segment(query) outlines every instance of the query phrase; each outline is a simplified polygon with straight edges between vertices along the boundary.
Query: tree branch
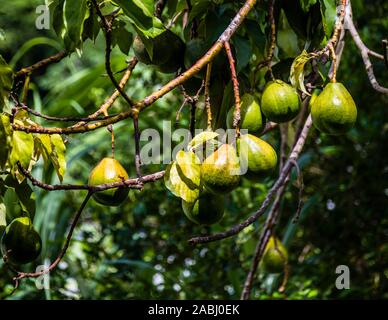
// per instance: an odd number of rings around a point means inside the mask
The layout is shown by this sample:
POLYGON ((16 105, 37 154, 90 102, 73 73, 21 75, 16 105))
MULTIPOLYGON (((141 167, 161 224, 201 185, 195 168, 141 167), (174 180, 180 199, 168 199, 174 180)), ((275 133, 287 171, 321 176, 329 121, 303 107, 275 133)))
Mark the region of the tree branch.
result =
POLYGON ((77 211, 74 218, 72 222, 64 245, 60 253, 53 263, 46 269, 40 272, 27 273, 23 272, 18 272, 16 278, 15 276, 14 280, 17 284, 21 279, 26 278, 35 278, 43 275, 48 273, 56 267, 64 256, 65 255, 68 248, 75 228, 78 222, 83 210, 93 193, 89 191, 86 196, 81 205, 77 211))
MULTIPOLYGON (((367 75, 372 86, 375 90, 384 94, 388 94, 388 89, 380 85, 377 80, 374 74, 373 66, 370 60, 369 55, 377 56, 371 51, 363 42, 356 29, 349 10, 345 18, 346 23, 346 27, 349 31, 353 39, 361 54, 365 67, 367 75)), ((383 55, 378 55, 378 58, 384 59, 383 55)))
POLYGON ((142 177, 140 182, 139 178, 134 178, 112 183, 97 185, 98 186, 82 185, 67 184, 55 185, 47 184, 33 177, 32 174, 18 163, 18 168, 20 171, 27 179, 31 181, 32 185, 37 186, 42 189, 49 191, 68 190, 87 190, 91 192, 103 191, 109 189, 121 187, 126 187, 134 189, 142 189, 146 183, 154 182, 163 178, 165 171, 161 171, 150 174, 142 177))
POLYGON ((229 25, 214 44, 203 57, 198 60, 193 66, 165 85, 157 91, 153 93, 141 101, 137 102, 132 109, 121 113, 111 118, 82 126, 74 128, 70 127, 64 128, 56 128, 32 127, 18 125, 14 124, 13 126, 14 130, 18 130, 28 132, 54 134, 67 134, 82 133, 98 129, 98 128, 113 124, 133 116, 134 114, 142 111, 169 92, 196 74, 206 65, 215 58, 217 54, 221 51, 225 42, 230 40, 252 8, 256 4, 257 0, 247 0, 240 10, 232 20, 229 25))
POLYGON ((114 18, 112 16, 112 21, 108 21, 108 20, 102 13, 96 0, 91 0, 96 10, 97 15, 100 17, 104 31, 106 43, 105 54, 105 67, 108 75, 111 81, 114 85, 121 95, 131 107, 135 104, 134 103, 120 86, 114 76, 111 68, 110 59, 111 53, 112 33, 111 35, 112 29, 112 22, 114 18))
POLYGON ((68 55, 68 52, 67 52, 63 50, 52 56, 44 59, 28 67, 25 67, 15 73, 15 79, 18 79, 30 74, 39 69, 48 65, 49 64, 58 62, 68 55))

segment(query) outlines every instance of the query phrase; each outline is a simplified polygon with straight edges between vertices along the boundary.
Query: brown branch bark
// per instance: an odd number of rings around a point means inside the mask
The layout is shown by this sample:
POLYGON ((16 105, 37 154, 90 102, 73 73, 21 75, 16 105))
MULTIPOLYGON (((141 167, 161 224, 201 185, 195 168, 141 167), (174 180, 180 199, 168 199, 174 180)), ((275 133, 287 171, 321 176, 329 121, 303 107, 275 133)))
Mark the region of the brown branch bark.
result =
POLYGON ((15 79, 18 79, 30 74, 37 70, 46 66, 52 63, 55 63, 60 61, 69 54, 67 52, 63 50, 52 56, 42 60, 28 67, 25 67, 21 69, 17 72, 15 74, 15 79))
POLYGON ((69 190, 87 190, 91 192, 103 191, 109 189, 120 187, 126 187, 136 189, 142 189, 146 183, 154 182, 163 178, 165 172, 163 171, 156 172, 142 177, 140 182, 139 178, 133 178, 125 180, 118 182, 103 184, 97 186, 83 185, 66 184, 56 185, 46 184, 32 176, 33 175, 19 164, 18 163, 18 168, 23 175, 29 180, 31 181, 32 185, 36 186, 40 188, 48 191, 69 190))
POLYGON ((65 128, 28 127, 19 125, 13 125, 14 130, 18 130, 28 132, 53 134, 57 133, 62 134, 67 134, 82 133, 98 129, 99 128, 113 124, 133 116, 134 114, 142 111, 151 105, 157 100, 196 74, 206 65, 215 58, 215 57, 222 49, 225 42, 230 40, 252 8, 256 4, 257 0, 247 0, 225 30, 214 44, 203 57, 196 62, 192 67, 169 82, 161 88, 144 99, 136 103, 131 110, 125 111, 109 119, 98 121, 95 123, 73 128, 69 127, 65 128))

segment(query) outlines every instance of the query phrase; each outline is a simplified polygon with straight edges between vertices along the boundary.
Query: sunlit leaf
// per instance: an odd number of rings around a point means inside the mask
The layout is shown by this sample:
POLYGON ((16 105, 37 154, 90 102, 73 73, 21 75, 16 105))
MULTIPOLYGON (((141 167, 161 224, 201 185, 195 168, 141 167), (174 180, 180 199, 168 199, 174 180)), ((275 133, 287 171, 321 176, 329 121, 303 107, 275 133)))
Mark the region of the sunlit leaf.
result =
POLYGON ((14 131, 12 137, 12 150, 9 158, 11 166, 15 168, 17 162, 19 162, 24 168, 28 168, 33 154, 34 146, 34 142, 32 134, 27 133, 22 131, 14 131))
POLYGON ((177 155, 176 160, 169 165, 166 169, 166 173, 164 178, 166 187, 176 196, 179 197, 188 202, 192 202, 196 200, 199 195, 200 187, 200 164, 199 160, 193 152, 188 152, 180 151, 177 155))
POLYGON ((201 145, 202 145, 208 141, 213 139, 217 137, 219 134, 215 132, 211 131, 203 131, 195 136, 189 143, 188 146, 188 150, 192 151, 191 150, 195 149, 201 145))
POLYGON ((52 162, 58 177, 62 183, 66 168, 66 161, 65 157, 66 147, 63 141, 61 136, 57 134, 53 134, 55 135, 51 135, 51 141, 52 153, 50 154, 51 160, 52 162))
POLYGON ((296 57, 292 64, 290 74, 290 80, 293 86, 297 88, 307 95, 309 95, 309 94, 306 89, 304 83, 304 70, 306 63, 313 57, 305 50, 297 57, 296 57))

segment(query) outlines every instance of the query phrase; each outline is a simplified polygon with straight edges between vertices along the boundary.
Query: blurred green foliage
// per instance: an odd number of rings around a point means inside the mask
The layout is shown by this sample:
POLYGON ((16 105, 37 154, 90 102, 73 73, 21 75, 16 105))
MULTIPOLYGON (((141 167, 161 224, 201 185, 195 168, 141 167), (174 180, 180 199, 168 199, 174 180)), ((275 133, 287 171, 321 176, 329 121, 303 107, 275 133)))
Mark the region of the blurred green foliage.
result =
MULTIPOLYGON (((388 97, 375 92, 369 84, 360 55, 350 37, 346 37, 346 46, 338 73, 338 80, 344 83, 355 99, 359 113, 357 124, 348 134, 338 137, 328 136, 313 129, 299 163, 303 171, 305 187, 304 208, 297 224, 291 222, 297 207, 298 191, 294 176, 282 203, 282 215, 275 232, 289 249, 290 275, 284 294, 278 292, 282 277, 259 272, 254 283, 254 298, 323 299, 388 298, 388 152, 388 97), (350 267, 350 290, 337 290, 335 286, 335 268, 342 264, 350 267)), ((276 177, 274 175, 256 183, 245 181, 227 197, 227 211, 221 223, 210 227, 199 227, 191 223, 183 214, 180 200, 167 191, 162 181, 146 185, 142 191, 130 191, 128 202, 117 208, 107 208, 90 201, 83 215, 67 254, 57 269, 50 276, 50 290, 38 290, 32 280, 25 280, 11 299, 207 299, 211 298, 234 299, 239 298, 264 218, 235 237, 214 243, 192 247, 186 242, 191 235, 221 231, 245 219, 258 208, 276 177)), ((32 79, 29 105, 47 114, 59 116, 89 114, 114 90, 104 71, 104 42, 101 33, 94 43, 89 40, 84 44, 82 57, 76 54, 37 73, 32 79)), ((61 247, 71 218, 86 192, 48 192, 35 188, 37 202, 34 225, 40 231, 44 245, 39 264, 43 264, 45 259, 54 260, 61 247)), ((6 61, 10 61, 26 41, 38 37, 57 38, 52 30, 40 31, 33 28, 36 15, 34 8, 43 1, 14 1, 6 6, 0 0, 0 50, 6 61)), ((65 182, 84 184, 92 168, 110 152, 110 135, 104 128, 89 134, 67 136, 67 167, 65 182)), ((388 5, 385 1, 352 1, 355 20, 363 40, 371 49, 380 52, 380 40, 386 36, 388 5)), ((140 124, 141 129, 154 128, 162 132, 164 120, 175 121, 175 113, 183 99, 179 90, 174 90, 142 114, 140 124)), ((173 76, 161 74, 139 63, 126 88, 127 93, 136 100, 145 97, 173 76)), ((130 176, 135 176, 133 132, 131 121, 126 120, 114 126, 116 137, 116 157, 127 169, 130 176)), ((285 21, 280 38, 278 59, 286 59, 300 52, 300 43, 285 41, 296 36, 285 21)), ((15 66, 26 66, 57 51, 53 48, 37 44, 23 55, 15 66)), ((0 261, 0 298, 4 298, 12 289, 12 274, 0 261)), ((50 183, 58 183, 54 170, 38 163, 33 172, 36 177, 50 183)), ((122 70, 128 57, 115 48, 112 59, 113 70, 122 70)), ((376 76, 382 84, 388 84, 388 74, 383 62, 375 61, 376 76)), ((144 174, 163 169, 163 165, 156 164, 143 167, 144 174)), ((265 137, 278 149, 278 132, 272 132, 265 137)), ((185 107, 179 126, 188 127, 189 110, 185 107)), ((128 108, 120 99, 111 110, 117 112, 128 108)), ((259 92, 265 81, 260 81, 259 92)))

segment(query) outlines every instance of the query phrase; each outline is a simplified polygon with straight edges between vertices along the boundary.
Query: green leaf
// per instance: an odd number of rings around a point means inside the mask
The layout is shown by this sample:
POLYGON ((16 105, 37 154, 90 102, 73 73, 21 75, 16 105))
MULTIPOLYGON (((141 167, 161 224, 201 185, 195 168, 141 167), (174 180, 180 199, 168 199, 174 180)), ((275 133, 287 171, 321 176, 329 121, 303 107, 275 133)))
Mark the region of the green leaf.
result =
POLYGON ((238 35, 236 35, 233 40, 234 45, 236 50, 236 60, 237 64, 236 68, 237 73, 239 72, 247 66, 249 62, 252 55, 252 51, 251 46, 249 40, 245 38, 238 35))
POLYGON ((90 13, 87 4, 87 0, 66 0, 64 7, 64 14, 65 24, 67 32, 68 37, 72 42, 75 48, 79 48, 82 42, 82 37, 84 25, 84 21, 88 18, 90 13))
POLYGON ((197 17, 201 17, 201 15, 208 11, 209 8, 211 7, 212 3, 210 0, 198 0, 193 3, 192 4, 192 9, 190 12, 188 22, 189 23, 195 18, 197 17))
POLYGON ((197 135, 189 142, 188 147, 187 147, 189 151, 191 151, 197 148, 202 145, 208 141, 213 139, 220 135, 219 134, 215 132, 211 131, 203 131, 197 135))
POLYGON ((333 31, 336 19, 337 14, 336 9, 335 1, 329 0, 319 0, 320 2, 320 7, 322 18, 323 27, 325 34, 327 38, 330 38, 333 31))
POLYGON ((9 223, 10 222, 14 219, 19 217, 23 215, 23 211, 19 201, 19 199, 15 190, 15 188, 9 187, 4 194, 3 199, 6 210, 6 219, 9 223))
POLYGON ((116 28, 114 29, 113 34, 114 41, 118 46, 120 48, 121 52, 127 55, 129 51, 133 41, 133 36, 130 32, 126 30, 125 25, 126 24, 122 25, 121 24, 116 28))
POLYGON ((14 171, 16 171, 15 168, 17 162, 19 161, 24 168, 28 168, 33 154, 34 146, 34 142, 32 134, 27 133, 22 131, 14 131, 12 137, 12 150, 9 158, 11 166, 14 167, 14 171))
POLYGON ((154 38, 158 35, 162 33, 165 29, 161 21, 153 16, 154 6, 154 0, 146 0, 142 1, 138 0, 115 0, 116 3, 120 5, 124 12, 135 26, 145 36, 149 38, 154 38))
POLYGON ((55 170, 60 181, 62 182, 66 169, 66 161, 65 157, 66 147, 63 141, 61 136, 58 134, 53 134, 55 135, 51 135, 51 144, 52 152, 50 153, 50 157, 55 170))
POLYGON ((8 101, 8 97, 13 85, 13 72, 12 70, 0 54, 0 110, 1 112, 6 105, 8 101))
POLYGON ((35 199, 35 194, 27 182, 27 180, 25 180, 21 183, 18 182, 17 179, 13 178, 12 175, 8 175, 5 181, 6 188, 10 188, 15 191, 18 198, 20 207, 24 212, 28 213, 32 220, 34 217, 36 208, 35 199))
POLYGON ((53 28, 55 32, 58 36, 62 38, 65 31, 64 18, 63 10, 64 8, 64 0, 60 0, 59 3, 55 3, 55 2, 51 5, 49 6, 50 12, 53 12, 52 16, 52 20, 53 28))
POLYGON ((100 30, 100 26, 97 15, 92 8, 89 11, 89 17, 85 20, 84 25, 84 27, 82 37, 83 40, 90 39, 93 41, 95 41, 98 35, 100 30))
POLYGON ((61 136, 57 134, 51 135, 44 134, 40 134, 35 136, 36 144, 38 151, 42 154, 45 165, 47 166, 50 164, 52 164, 60 181, 62 182, 66 169, 66 161, 65 157, 66 147, 63 141, 61 136))
MULTIPOLYGON (((311 6, 312 6, 318 1, 316 0, 299 0, 300 2, 301 8, 302 8, 304 12, 308 12, 311 6)), ((330 0, 333 2, 336 2, 332 0, 330 0)))
POLYGON ((200 189, 200 162, 198 158, 193 152, 185 152, 181 150, 178 153, 175 161, 168 165, 166 169, 166 173, 164 179, 166 187, 176 196, 179 197, 188 202, 194 202, 198 198, 200 189))
POLYGON ((2 227, 6 227, 7 223, 6 222, 6 208, 4 204, 2 198, 1 200, 1 196, 0 199, 0 232, 0 239, 2 235, 2 231, 4 231, 4 228, 2 227))
POLYGON ((292 64, 290 74, 290 80, 293 86, 297 88, 307 95, 310 95, 307 91, 304 84, 304 69, 306 64, 312 57, 305 49, 299 56, 295 58, 292 64))
POLYGON ((12 130, 9 117, 5 114, 0 114, 0 144, 2 151, 1 149, 0 156, 0 168, 4 168, 8 158, 9 153, 11 149, 11 142, 12 130))

